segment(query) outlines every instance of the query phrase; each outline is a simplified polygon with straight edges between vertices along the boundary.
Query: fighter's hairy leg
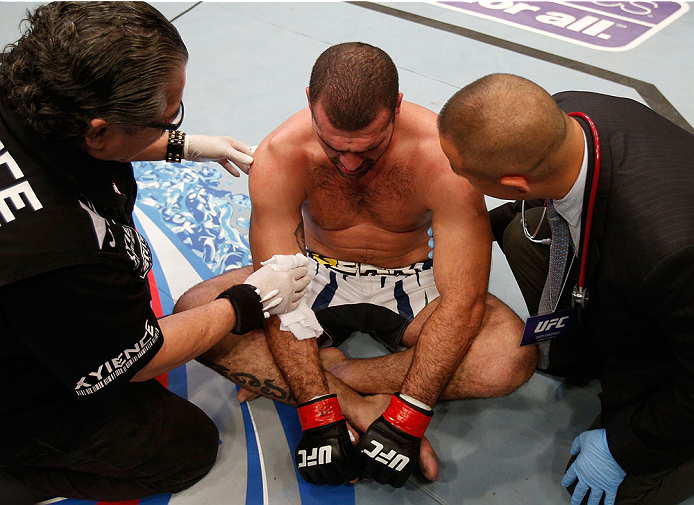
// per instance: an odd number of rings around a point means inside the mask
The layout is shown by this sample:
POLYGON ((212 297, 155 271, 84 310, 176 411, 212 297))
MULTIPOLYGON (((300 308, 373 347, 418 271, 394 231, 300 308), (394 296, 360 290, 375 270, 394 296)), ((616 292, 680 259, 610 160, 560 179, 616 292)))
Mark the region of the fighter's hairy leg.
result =
MULTIPOLYGON (((263 331, 259 330, 243 335, 235 335, 231 333, 199 358, 199 361, 240 386, 252 395, 262 395, 286 403, 296 405, 296 401, 274 360, 263 331)), ((390 395, 377 394, 366 396, 361 396, 327 371, 326 376, 330 391, 337 394, 342 410, 350 425, 361 433, 365 432, 373 421, 384 411, 390 400, 390 395)), ((249 268, 227 273, 193 287, 180 298, 174 310, 179 311, 191 308, 215 298, 217 294, 233 284, 241 282, 252 272, 249 268)), ((435 453, 426 439, 423 443, 419 462, 425 477, 435 480, 439 476, 435 453)))
MULTIPOLYGON (((225 377, 242 386, 252 393, 266 396, 279 401, 296 405, 296 402, 281 374, 275 365, 262 332, 258 331, 241 336, 232 335, 206 353, 201 361, 225 377)), ((337 393, 342 410, 350 425, 360 433, 364 433, 375 419, 382 414, 390 401, 391 395, 381 394, 362 396, 326 371, 326 377, 331 392, 337 393)), ((435 481, 438 477, 438 465, 435 453, 428 440, 423 438, 420 455, 420 466, 425 477, 435 481)), ((359 435, 355 433, 357 441, 359 435)))
MULTIPOLYGON (((296 400, 274 361, 262 330, 243 335, 230 335, 203 355, 199 360, 223 376, 254 394, 265 396, 285 403, 296 405, 296 400)), ((363 396, 357 393, 326 371, 326 377, 330 391, 336 393, 345 416, 353 427, 363 433, 368 427, 386 408, 390 399, 389 395, 378 395, 363 396)))
MULTIPOLYGON (((261 395, 296 406, 296 401, 276 364, 263 331, 257 330, 244 335, 229 334, 197 359, 199 361, 240 386, 253 395, 261 395)), ((331 391, 337 393, 344 413, 359 431, 365 429, 387 406, 387 397, 362 397, 328 373, 328 384, 331 391)), ((196 285, 181 296, 175 305, 174 312, 180 312, 207 303, 228 287, 242 282, 252 271, 252 267, 245 267, 224 274, 196 285)))
MULTIPOLYGON (((431 444, 426 437, 423 437, 420 447, 419 465, 422 472, 425 477, 430 480, 437 480, 439 475, 437 458, 434 450, 431 444)), ((326 369, 348 359, 339 349, 333 347, 329 347, 321 350, 321 360, 326 369)), ((364 398, 376 401, 379 404, 377 417, 373 417, 373 410, 364 411, 363 419, 367 427, 384 411, 392 395, 376 394, 364 398)))
MULTIPOLYGON (((523 326, 522 321, 502 302, 492 295, 488 295, 485 313, 480 331, 473 341, 463 361, 444 390, 440 398, 446 400, 467 398, 503 396, 510 393, 529 380, 535 368, 537 357, 535 346, 519 347, 523 326)), ((416 316, 405 332, 402 344, 410 349, 381 357, 361 359, 342 359, 332 350, 323 354, 324 365, 331 373, 361 394, 393 393, 398 391, 410 366, 418 336, 424 323, 437 305, 436 299, 416 316)))

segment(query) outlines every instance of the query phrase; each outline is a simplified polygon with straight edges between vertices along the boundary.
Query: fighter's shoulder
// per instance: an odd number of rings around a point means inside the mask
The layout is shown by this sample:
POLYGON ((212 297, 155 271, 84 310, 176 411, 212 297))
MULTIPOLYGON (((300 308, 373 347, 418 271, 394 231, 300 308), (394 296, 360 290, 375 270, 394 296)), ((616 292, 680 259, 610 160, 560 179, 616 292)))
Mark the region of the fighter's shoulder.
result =
POLYGON ((440 144, 437 125, 437 114, 422 106, 409 102, 403 102, 400 115, 404 136, 412 150, 409 157, 414 160, 419 160, 419 165, 421 169, 430 175, 445 173, 451 171, 450 164, 442 150, 440 144))
POLYGON ((249 189, 252 199, 258 204, 263 201, 274 201, 281 196, 281 201, 287 203, 301 200, 304 196, 306 189, 306 168, 314 155, 312 145, 316 142, 313 138, 310 111, 305 109, 296 113, 275 129, 260 143, 253 156, 254 160, 249 175, 249 189))
POLYGON ((415 144, 427 149, 430 149, 432 145, 436 145, 440 149, 437 122, 437 114, 425 107, 409 102, 403 102, 401 108, 400 117, 403 128, 409 138, 416 139, 415 144))
POLYGON ((448 195, 456 195, 463 198, 474 195, 476 191, 466 179, 454 173, 440 145, 437 123, 438 114, 425 107, 409 102, 404 102, 401 111, 409 137, 417 140, 413 145, 415 151, 412 155, 412 159, 418 160, 419 181, 423 188, 427 188, 426 193, 431 200, 437 202, 448 201, 448 195))
POLYGON ((312 125, 310 110, 306 108, 294 114, 269 134, 260 144, 254 154, 254 168, 257 161, 259 166, 264 166, 266 161, 272 163, 274 170, 283 170, 302 169, 311 156, 315 142, 312 125))
POLYGON ((431 110, 425 107, 412 102, 402 101, 400 113, 402 118, 406 120, 408 125, 412 127, 418 127, 427 132, 432 132, 437 129, 436 124, 437 114, 431 110))

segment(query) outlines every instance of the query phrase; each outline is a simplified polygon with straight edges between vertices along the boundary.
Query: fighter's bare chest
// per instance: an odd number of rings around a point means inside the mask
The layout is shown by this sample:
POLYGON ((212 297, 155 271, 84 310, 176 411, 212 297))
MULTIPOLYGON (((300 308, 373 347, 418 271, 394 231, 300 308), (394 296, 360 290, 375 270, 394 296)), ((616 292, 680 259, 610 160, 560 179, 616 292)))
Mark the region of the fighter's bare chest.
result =
POLYGON ((343 179, 338 176, 323 177, 312 181, 304 209, 313 224, 327 230, 339 230, 366 223, 372 223, 391 230, 408 230, 419 222, 421 215, 427 212, 420 194, 414 186, 414 179, 409 172, 403 173, 395 173, 391 171, 365 181, 343 179))

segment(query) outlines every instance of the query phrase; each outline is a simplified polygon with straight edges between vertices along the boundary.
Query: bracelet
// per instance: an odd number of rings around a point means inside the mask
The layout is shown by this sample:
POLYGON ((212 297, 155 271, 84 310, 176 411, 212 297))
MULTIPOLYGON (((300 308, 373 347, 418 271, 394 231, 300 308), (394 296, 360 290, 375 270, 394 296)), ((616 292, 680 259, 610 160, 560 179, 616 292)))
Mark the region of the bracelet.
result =
POLYGON ((236 317, 236 323, 231 332, 238 335, 244 334, 256 329, 262 328, 264 320, 261 298, 254 286, 247 284, 240 284, 231 287, 218 295, 217 299, 224 298, 228 299, 232 305, 234 309, 236 317))
POLYGON ((184 146, 186 134, 183 132, 175 130, 170 130, 168 137, 166 157, 166 162, 180 163, 183 155, 184 146))

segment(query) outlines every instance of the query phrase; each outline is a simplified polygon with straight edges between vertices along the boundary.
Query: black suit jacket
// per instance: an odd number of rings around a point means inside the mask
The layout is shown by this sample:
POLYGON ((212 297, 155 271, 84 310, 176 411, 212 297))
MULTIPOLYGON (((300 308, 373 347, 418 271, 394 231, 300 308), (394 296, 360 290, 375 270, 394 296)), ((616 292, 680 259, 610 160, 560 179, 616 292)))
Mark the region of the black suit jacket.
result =
MULTIPOLYGON (((590 294, 589 304, 581 313, 582 328, 581 343, 591 355, 599 357, 602 365, 602 421, 607 433, 609 447, 617 462, 629 473, 639 473, 667 468, 694 457, 694 136, 660 116, 647 107, 633 100, 585 92, 562 92, 553 96, 564 112, 580 111, 591 117, 598 129, 602 160, 590 239, 586 281, 590 294)), ((578 119, 588 138, 589 172, 584 199, 583 222, 585 226, 594 162, 594 147, 590 130, 583 120, 578 119)))

